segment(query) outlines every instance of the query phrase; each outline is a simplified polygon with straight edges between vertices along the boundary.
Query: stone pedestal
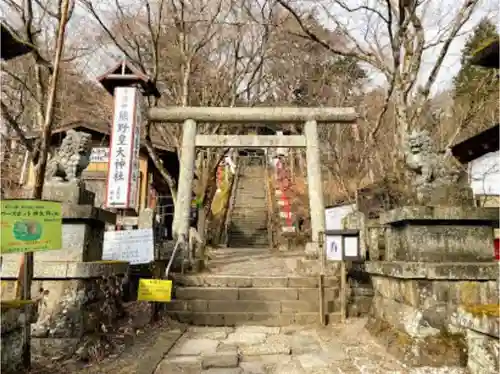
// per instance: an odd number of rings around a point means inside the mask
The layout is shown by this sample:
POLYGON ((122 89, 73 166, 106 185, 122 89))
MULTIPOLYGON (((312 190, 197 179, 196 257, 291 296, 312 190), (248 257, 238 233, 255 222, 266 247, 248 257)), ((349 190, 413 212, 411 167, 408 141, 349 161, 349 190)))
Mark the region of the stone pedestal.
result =
POLYGON ((366 271, 371 274, 374 293, 371 316, 367 327, 376 338, 386 345, 390 352, 410 366, 465 366, 467 361, 466 337, 464 332, 456 329, 454 319, 459 308, 464 305, 475 308, 484 304, 497 305, 499 301, 498 278, 498 264, 492 262, 458 263, 390 262, 366 262, 366 271))
MULTIPOLYGON (((46 261, 35 263, 32 290, 33 297, 39 300, 38 313, 31 326, 32 332, 32 348, 35 354, 51 357, 66 358, 78 352, 78 356, 84 354, 86 349, 91 347, 93 343, 100 344, 100 337, 103 333, 102 326, 110 330, 114 321, 122 315, 123 309, 121 299, 121 291, 122 281, 128 271, 128 263, 115 261, 85 262, 46 261)), ((9 298, 14 298, 17 269, 12 268, 3 270, 2 279, 2 297, 9 298)), ((2 373, 4 361, 4 352, 2 347, 2 373)), ((5 338, 2 327, 2 346, 5 338)), ((2 325, 4 322, 2 311, 2 325)), ((82 360, 89 357, 82 356, 82 360)))
MULTIPOLYGON (((63 261, 74 262, 85 261, 97 261, 102 259, 102 246, 105 228, 105 224, 114 224, 116 219, 116 214, 88 205, 77 205, 62 203, 62 248, 59 250, 55 250, 35 252, 34 256, 35 268, 39 262, 40 264, 47 261, 63 261)), ((2 256, 3 258, 3 271, 7 271, 10 267, 18 267, 22 254, 6 254, 2 256)))
MULTIPOLYGON (((57 250, 41 251, 33 253, 34 261, 32 292, 33 298, 40 301, 38 320, 32 326, 33 333, 32 346, 36 353, 53 357, 66 356, 74 353, 84 337, 94 333, 98 336, 102 333, 100 329, 102 325, 107 325, 115 318, 121 292, 121 280, 128 272, 128 263, 108 262, 101 262, 105 227, 116 223, 116 214, 93 206, 93 195, 85 190, 84 183, 50 182, 44 186, 43 199, 62 201, 62 248, 57 250), (103 315, 104 311, 110 311, 111 315, 103 315)), ((2 255, 2 300, 15 299, 15 285, 18 277, 19 267, 23 254, 14 253, 2 255)), ((2 327, 2 345, 5 337, 2 327)))
MULTIPOLYGON (((45 183, 42 198, 45 200, 51 200, 76 205, 94 205, 95 199, 95 193, 87 190, 83 181, 66 182, 62 181, 52 180, 45 183)), ((23 195, 27 198, 31 198, 32 191, 31 187, 24 190, 23 195)))
POLYGON ((473 307, 484 304, 498 305, 499 300, 498 279, 498 264, 493 261, 493 229, 498 223, 498 210, 489 208, 459 207, 433 207, 412 206, 398 208, 382 214, 380 220, 385 227, 385 252, 387 261, 371 261, 366 264, 366 271, 371 275, 374 292, 372 311, 368 327, 375 336, 384 341, 392 353, 411 366, 465 366, 467 361, 466 334, 454 327, 453 318, 461 306, 473 307))
POLYGON ((398 208, 382 214, 381 223, 387 226, 385 233, 386 237, 386 260, 391 261, 458 262, 493 261, 493 249, 494 229, 498 224, 499 219, 498 208, 450 207, 435 207, 411 206, 398 208))

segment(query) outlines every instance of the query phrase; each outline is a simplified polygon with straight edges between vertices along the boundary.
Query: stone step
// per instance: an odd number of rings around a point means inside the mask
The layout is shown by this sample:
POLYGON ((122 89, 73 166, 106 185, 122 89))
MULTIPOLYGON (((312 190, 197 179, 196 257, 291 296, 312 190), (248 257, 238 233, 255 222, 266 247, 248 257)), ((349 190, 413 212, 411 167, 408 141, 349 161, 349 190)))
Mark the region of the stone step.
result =
POLYGON ((239 213, 241 214, 232 215, 230 221, 233 225, 233 226, 238 228, 238 230, 244 230, 245 228, 252 227, 252 232, 257 226, 263 229, 267 229, 267 215, 246 215, 239 213))
POLYGON ((267 243, 267 232, 261 233, 260 230, 256 232, 230 232, 228 233, 229 239, 233 242, 250 242, 250 241, 254 243, 259 242, 267 243))
MULTIPOLYGON (((243 313, 313 313, 319 311, 319 298, 314 302, 307 301, 289 300, 278 301, 246 300, 229 301, 227 300, 185 300, 178 299, 170 301, 166 306, 166 309, 172 311, 208 312, 215 313, 224 313, 228 312, 243 313)), ((326 312, 335 312, 338 306, 331 304, 325 308, 326 312)))
MULTIPOLYGON (((248 313, 228 312, 224 313, 210 312, 173 311, 166 311, 169 316, 183 323, 187 323, 192 325, 207 326, 235 326, 249 324, 267 326, 307 325, 320 323, 320 317, 318 312, 312 313, 283 313, 279 314, 271 313, 248 313)), ((327 323, 335 323, 340 321, 340 313, 329 313, 327 316, 327 323)))
POLYGON ((240 193, 236 192, 235 198, 235 202, 236 201, 253 200, 257 202, 262 202, 267 201, 266 195, 264 194, 257 193, 253 192, 240 193))
POLYGON ((258 194, 247 192, 249 193, 241 194, 237 193, 235 198, 235 202, 243 202, 249 200, 251 200, 257 203, 261 203, 262 204, 266 202, 267 201, 266 196, 265 194, 259 195, 261 194, 257 195, 258 194))
POLYGON ((267 209, 263 210, 259 207, 254 207, 250 206, 246 207, 241 207, 241 206, 233 209, 231 213, 231 217, 235 217, 239 218, 246 219, 253 217, 260 220, 261 218, 267 219, 267 209))
MULTIPOLYGON (((318 288, 302 287, 298 288, 284 287, 247 287, 243 288, 235 287, 194 287, 192 286, 186 287, 181 286, 174 289, 175 299, 182 300, 213 300, 236 301, 244 300, 247 301, 296 301, 296 300, 313 303, 319 301, 319 293, 318 288)), ((339 287, 325 287, 323 291, 325 300, 334 300, 338 299, 339 291, 339 287)))
POLYGON ((266 208, 265 211, 262 207, 249 205, 250 206, 238 206, 234 207, 231 213, 232 216, 245 218, 252 217, 260 218, 264 216, 267 217, 268 212, 266 208))
POLYGON ((231 236, 228 240, 228 246, 232 248, 255 248, 268 247, 269 245, 268 241, 260 240, 253 240, 245 239, 231 238, 231 236))
POLYGON ((256 232, 261 231, 264 233, 267 231, 267 217, 245 217, 239 216, 241 217, 231 217, 230 225, 229 230, 237 233, 239 232, 243 232, 255 234, 256 232))
POLYGON ((232 230, 236 232, 245 232, 266 231, 267 229, 267 217, 261 216, 253 216, 255 217, 247 216, 237 216, 235 217, 231 217, 229 230, 232 230))
POLYGON ((250 199, 246 200, 242 199, 242 200, 234 202, 233 210, 237 210, 235 211, 241 210, 261 212, 267 212, 268 209, 267 206, 266 200, 256 200, 250 199))
MULTIPOLYGON (((248 288, 252 287, 263 288, 318 288, 318 277, 306 277, 300 276, 282 277, 278 276, 270 277, 262 277, 231 275, 185 275, 174 273, 172 276, 175 284, 181 286, 204 287, 213 287, 248 288)), ((340 278, 333 276, 325 276, 325 287, 337 287, 340 283, 340 278)))

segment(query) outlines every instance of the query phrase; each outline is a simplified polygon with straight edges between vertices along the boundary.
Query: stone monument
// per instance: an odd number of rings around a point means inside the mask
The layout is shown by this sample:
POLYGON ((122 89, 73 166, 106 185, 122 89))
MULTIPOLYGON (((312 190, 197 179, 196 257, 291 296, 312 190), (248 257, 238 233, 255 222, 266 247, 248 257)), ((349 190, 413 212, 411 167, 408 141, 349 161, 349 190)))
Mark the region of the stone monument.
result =
POLYGON ((84 132, 78 132, 71 129, 66 132, 66 136, 53 156, 47 163, 47 169, 45 177, 45 185, 43 196, 44 199, 58 201, 75 204, 94 204, 94 194, 86 190, 82 177, 82 172, 86 169, 90 162, 91 146, 91 135, 84 132))
POLYGON ((409 171, 413 173, 412 184, 416 197, 416 203, 420 205, 435 206, 461 206, 465 205, 469 206, 473 206, 473 196, 472 191, 468 184, 466 172, 458 167, 451 158, 444 154, 440 154, 434 150, 431 138, 427 131, 413 131, 406 140, 405 147, 405 161, 409 171))
POLYGON ((54 181, 54 180, 71 182, 80 181, 82 172, 86 169, 90 162, 91 146, 91 135, 83 132, 78 132, 74 130, 68 130, 64 139, 61 145, 53 157, 49 161, 47 164, 46 181, 54 181))
POLYGON ((398 206, 381 214, 379 222, 385 233, 384 257, 374 256, 375 261, 366 262, 366 270, 371 276, 374 292, 371 316, 368 326, 374 335, 386 342, 393 354, 413 366, 464 366, 467 361, 465 330, 454 327, 454 315, 463 307, 473 310, 480 309, 482 305, 498 305, 499 298, 497 289, 498 265, 493 260, 493 230, 498 224, 499 219, 498 210, 494 208, 478 208, 473 206, 473 195, 463 171, 459 170, 446 156, 433 152, 430 136, 426 131, 410 133, 405 152, 405 161, 413 176, 411 184, 415 194, 415 204, 410 206, 398 206), (392 344, 395 339, 399 344, 392 344))
MULTIPOLYGON (((97 341, 102 333, 101 326, 110 324, 120 314, 121 284, 128 271, 128 262, 101 262, 104 233, 107 225, 114 225, 116 221, 116 214, 93 206, 94 195, 85 189, 81 174, 90 162, 91 142, 91 135, 69 129, 62 143, 48 163, 43 193, 43 199, 62 202, 62 249, 34 252, 34 261, 32 293, 38 302, 39 313, 36 322, 32 324, 32 345, 35 353, 48 356, 65 357, 73 355, 91 337, 97 341)), ((3 255, 2 274, 2 301, 15 297, 15 285, 18 273, 21 254, 15 253, 3 255)), ((26 195, 31 197, 31 190, 26 188, 26 195)), ((2 360, 2 371, 7 370, 2 360)))

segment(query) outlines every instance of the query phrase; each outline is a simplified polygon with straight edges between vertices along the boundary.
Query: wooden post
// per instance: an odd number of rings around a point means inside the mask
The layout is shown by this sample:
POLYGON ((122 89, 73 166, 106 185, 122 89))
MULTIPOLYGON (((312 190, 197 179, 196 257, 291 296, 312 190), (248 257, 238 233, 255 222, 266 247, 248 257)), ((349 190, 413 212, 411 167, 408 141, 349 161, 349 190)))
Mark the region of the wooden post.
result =
POLYGON ((325 269, 325 263, 324 238, 324 233, 319 231, 318 238, 318 256, 320 263, 320 269, 318 281, 319 299, 319 312, 320 322, 322 326, 325 326, 327 322, 325 317, 325 306, 324 291, 325 269))
POLYGON ((345 323, 346 317, 346 269, 345 262, 343 259, 341 262, 341 274, 340 293, 340 297, 341 319, 341 323, 345 323))

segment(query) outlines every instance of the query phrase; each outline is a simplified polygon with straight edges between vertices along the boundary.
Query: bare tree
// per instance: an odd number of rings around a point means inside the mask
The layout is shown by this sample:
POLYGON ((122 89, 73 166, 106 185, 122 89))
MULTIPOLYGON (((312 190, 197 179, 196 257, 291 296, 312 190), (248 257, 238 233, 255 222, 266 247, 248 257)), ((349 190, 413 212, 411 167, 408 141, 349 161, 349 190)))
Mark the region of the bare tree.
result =
MULTIPOLYGON (((66 29, 74 7, 70 0, 59 0, 56 6, 52 7, 47 3, 40 2, 36 1, 25 1, 22 7, 13 2, 7 1, 7 5, 19 16, 23 23, 23 32, 18 41, 31 47, 31 56, 34 61, 35 92, 36 122, 40 135, 35 143, 28 140, 23 131, 22 125, 6 111, 6 105, 2 100, 2 116, 10 127, 15 131, 30 153, 34 162, 34 184, 32 194, 33 199, 41 199, 43 195, 44 179, 53 124, 60 68, 63 58, 66 29), (51 46, 49 54, 45 54, 40 46, 37 26, 35 22, 36 16, 39 12, 43 15, 48 15, 56 26, 55 39, 51 46)), ((31 282, 33 270, 33 253, 25 253, 20 266, 16 294, 18 298, 22 294, 25 300, 31 300, 31 282)), ((30 323, 27 318, 24 325, 23 344, 23 356, 26 360, 25 367, 29 369, 30 361, 30 323)))
MULTIPOLYGON (((266 35, 261 26, 263 22, 255 17, 267 17, 270 11, 265 4, 257 9, 251 2, 227 0, 193 1, 164 0, 158 1, 143 0, 135 7, 127 6, 127 2, 115 1, 108 12, 99 11, 96 1, 84 0, 84 4, 101 29, 105 43, 116 50, 143 73, 149 76, 162 92, 162 98, 150 98, 148 106, 167 105, 178 105, 233 106, 237 103, 251 105, 255 96, 253 91, 265 56, 264 46, 266 35)), ((198 177, 197 193, 204 206, 202 213, 205 217, 209 211, 215 191, 215 172, 227 150, 205 149, 198 152, 196 173, 198 177)), ((175 202, 177 188, 175 179, 170 175, 155 152, 151 140, 152 136, 160 136, 180 152, 181 126, 148 123, 146 127, 147 134, 145 144, 152 161, 169 186, 175 202)), ((219 124, 213 125, 199 124, 198 131, 205 134, 228 133, 235 129, 219 124)), ((204 222, 200 228, 201 234, 205 231, 204 222)))
MULTIPOLYGON (((329 23, 348 40, 347 46, 341 48, 334 46, 306 25, 304 12, 300 9, 299 5, 287 0, 276 1, 293 16, 301 28, 301 36, 320 44, 328 53, 354 58, 368 66, 383 77, 386 83, 384 102, 379 111, 376 120, 367 135, 363 152, 363 156, 377 151, 373 149, 374 143, 385 122, 386 115, 393 110, 392 120, 395 130, 393 138, 395 144, 400 146, 408 132, 419 126, 424 113, 424 109, 452 43, 463 32, 464 27, 478 7, 479 0, 461 0, 452 10, 446 9, 447 14, 435 15, 439 9, 438 4, 432 0, 400 2, 390 0, 376 1, 358 0, 355 5, 342 0, 315 1, 313 6, 309 7, 327 18, 329 23), (430 50, 437 51, 432 65, 426 77, 423 76, 424 56, 430 50), (434 33, 427 32, 426 28, 431 21, 434 25, 434 33), (357 20, 357 27, 352 29, 353 19, 357 20), (434 18, 430 19, 430 13, 434 13, 434 18)), ((398 147, 394 147, 393 156, 398 156, 398 147)), ((372 163, 374 156, 364 158, 372 163)))

